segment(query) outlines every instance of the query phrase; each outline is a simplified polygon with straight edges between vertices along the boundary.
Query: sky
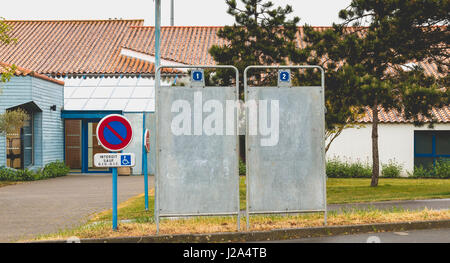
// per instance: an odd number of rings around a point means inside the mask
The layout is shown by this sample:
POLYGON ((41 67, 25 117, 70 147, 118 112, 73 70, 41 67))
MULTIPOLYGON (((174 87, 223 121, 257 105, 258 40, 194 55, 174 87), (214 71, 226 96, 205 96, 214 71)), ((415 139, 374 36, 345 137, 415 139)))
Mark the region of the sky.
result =
MULTIPOLYGON (((145 19, 145 25, 154 26, 154 17, 155 7, 154 0, 58 0, 21 0, 19 5, 17 1, 6 1, 1 5, 0 16, 10 20, 43 20, 66 19, 107 19, 111 18, 134 19, 145 19)), ((234 20, 231 16, 226 13, 227 7, 224 0, 174 0, 175 4, 175 26, 220 26, 233 24, 234 20)), ((339 21, 337 14, 342 9, 348 6, 352 0, 271 0, 278 6, 284 6, 288 4, 292 6, 294 11, 294 15, 301 18, 299 25, 308 24, 316 26, 327 26, 339 21)), ((162 26, 166 26, 170 25, 170 0, 162 0, 162 26)))

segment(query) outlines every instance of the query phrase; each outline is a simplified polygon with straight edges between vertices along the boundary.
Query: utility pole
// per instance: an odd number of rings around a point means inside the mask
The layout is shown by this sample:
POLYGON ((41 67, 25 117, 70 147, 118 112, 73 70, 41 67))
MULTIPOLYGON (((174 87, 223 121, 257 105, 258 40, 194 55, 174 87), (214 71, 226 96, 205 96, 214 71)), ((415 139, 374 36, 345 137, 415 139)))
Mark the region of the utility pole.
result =
MULTIPOLYGON (((160 44, 161 26, 161 0, 155 0, 155 69, 160 66, 160 44)), ((157 81, 159 78, 159 73, 157 77, 156 75, 157 81)))
MULTIPOLYGON (((158 96, 156 88, 160 83, 160 72, 156 73, 156 69, 160 66, 160 48, 161 40, 160 42, 161 28, 161 0, 155 0, 155 96, 156 100, 158 100, 158 96)), ((159 206, 158 202, 156 198, 157 195, 156 190, 157 192, 157 188, 155 185, 155 219, 158 213, 159 206)), ((156 168, 155 175, 155 184, 157 184, 158 169, 159 168, 156 168)), ((153 127, 157 127, 157 118, 154 118, 154 123, 153 127)), ((159 233, 159 228, 157 228, 157 233, 159 233)), ((154 132, 155 136, 159 136, 155 133, 154 132)), ((159 150, 155 149, 155 152, 159 150)), ((157 223, 159 227, 159 222, 157 222, 157 223)), ((155 104, 159 102, 155 101, 156 103, 155 104)), ((155 144, 158 145, 158 143, 155 144)))
POLYGON ((174 26, 174 0, 171 0, 171 9, 170 24, 172 26, 174 26))

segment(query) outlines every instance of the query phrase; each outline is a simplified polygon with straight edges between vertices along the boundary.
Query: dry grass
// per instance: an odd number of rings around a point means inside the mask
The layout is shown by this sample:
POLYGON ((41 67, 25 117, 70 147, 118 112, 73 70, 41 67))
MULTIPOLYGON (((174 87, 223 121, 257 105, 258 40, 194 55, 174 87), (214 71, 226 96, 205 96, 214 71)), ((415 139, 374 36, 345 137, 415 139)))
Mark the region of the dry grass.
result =
POLYGON ((0 187, 4 187, 5 186, 18 184, 21 182, 6 181, 0 181, 0 187))
MULTIPOLYGON (((426 209, 421 211, 409 211, 393 210, 389 211, 381 210, 357 210, 347 211, 343 213, 331 213, 328 217, 328 226, 370 224, 377 223, 386 223, 405 222, 429 220, 446 220, 450 219, 450 210, 435 211, 426 209)), ((101 222, 99 223, 89 224, 75 229, 38 237, 37 240, 47 240, 66 239, 72 236, 76 236, 80 238, 100 238, 113 237, 136 236, 147 236, 156 234, 156 226, 153 222, 141 223, 123 223, 119 224, 118 231, 112 231, 110 223, 101 222)), ((236 217, 202 217, 201 218, 179 219, 177 220, 165 219, 161 221, 160 230, 160 234, 192 234, 207 233, 230 232, 236 232, 236 217)), ((318 227, 323 225, 323 214, 310 214, 306 215, 286 216, 251 216, 251 231, 264 231, 276 229, 291 228, 318 227)), ((245 226, 245 218, 241 218, 241 226, 245 226)))
MULTIPOLYGON (((429 198, 442 198, 450 196, 450 180, 402 179, 382 179, 378 188, 369 187, 369 179, 328 179, 328 203, 366 202, 371 201, 429 198)), ((88 224, 69 230, 65 230, 54 234, 39 236, 36 240, 45 240, 66 239, 72 236, 76 236, 80 238, 91 238, 137 236, 146 236, 156 234, 156 226, 154 222, 154 202, 153 189, 149 195, 149 211, 144 210, 144 194, 136 196, 119 205, 118 212, 119 220, 129 219, 134 220, 133 223, 119 223, 119 231, 112 231, 111 218, 111 210, 104 211, 93 216, 88 224)), ((450 210, 438 211, 429 210, 415 211, 408 211, 396 209, 386 210, 368 209, 370 210, 352 210, 341 213, 328 213, 328 225, 347 225, 434 220, 450 219, 450 210)), ((160 226, 160 234, 184 234, 230 232, 236 232, 236 217, 199 217, 195 218, 173 220, 163 219, 160 226)), ((250 222, 252 231, 264 231, 276 229, 289 228, 318 227, 323 225, 323 214, 301 214, 303 215, 289 216, 274 215, 268 216, 252 216, 250 222)), ((245 178, 241 178, 241 209, 245 209, 245 178)), ((243 230, 245 227, 245 217, 240 222, 243 230)))

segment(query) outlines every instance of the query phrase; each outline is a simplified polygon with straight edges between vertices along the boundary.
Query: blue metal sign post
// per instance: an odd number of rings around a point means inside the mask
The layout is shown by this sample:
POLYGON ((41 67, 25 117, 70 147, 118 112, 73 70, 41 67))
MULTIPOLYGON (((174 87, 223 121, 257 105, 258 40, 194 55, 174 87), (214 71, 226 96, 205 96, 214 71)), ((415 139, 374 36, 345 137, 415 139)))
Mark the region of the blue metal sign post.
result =
MULTIPOLYGON (((130 122, 124 116, 113 114, 105 117, 100 121, 97 127, 96 133, 98 140, 102 147, 110 151, 118 152, 127 147, 130 142, 131 142, 133 134, 130 122)), ((130 154, 113 154, 115 156, 110 156, 111 154, 95 154, 94 159, 96 166, 112 167, 112 227, 115 232, 118 227, 118 196, 118 188, 117 184, 118 178, 118 174, 117 167, 130 166, 134 165, 134 155, 130 154)))
POLYGON ((113 230, 116 231, 118 226, 118 222, 117 213, 118 215, 117 208, 117 183, 118 175, 117 168, 112 168, 112 222, 113 230))

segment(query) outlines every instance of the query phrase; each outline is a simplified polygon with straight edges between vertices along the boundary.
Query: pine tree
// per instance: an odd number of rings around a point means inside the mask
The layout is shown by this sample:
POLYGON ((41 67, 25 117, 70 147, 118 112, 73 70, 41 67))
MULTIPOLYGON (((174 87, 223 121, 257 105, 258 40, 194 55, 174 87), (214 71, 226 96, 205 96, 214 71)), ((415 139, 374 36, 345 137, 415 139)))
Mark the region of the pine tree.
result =
MULTIPOLYGON (((241 84, 242 82, 242 75, 246 67, 252 65, 285 65, 288 61, 295 62, 300 60, 300 52, 296 45, 297 24, 300 20, 297 16, 289 20, 286 17, 293 12, 292 6, 287 5, 284 7, 275 7, 271 1, 255 0, 241 0, 243 7, 239 7, 236 0, 226 0, 228 7, 227 13, 235 17, 235 23, 231 26, 226 26, 217 33, 219 37, 225 40, 226 44, 222 46, 214 45, 209 51, 217 63, 223 65, 234 65, 239 69, 241 84)), ((222 84, 226 85, 230 85, 230 80, 234 78, 233 73, 229 71, 218 71, 215 79, 222 84)), ((264 80, 258 72, 250 73, 250 78, 260 85, 275 78, 265 75, 264 80)), ((243 87, 241 86, 240 92, 242 96, 243 87)), ((267 74, 275 74, 271 72, 267 74)))
POLYGON ((371 186, 377 186, 379 177, 378 127, 379 122, 378 115, 380 109, 395 110, 404 114, 406 118, 414 120, 415 125, 422 125, 425 116, 431 120, 431 107, 441 107, 448 104, 448 79, 445 75, 448 70, 449 8, 448 1, 427 0, 421 1, 377 0, 353 0, 349 7, 340 11, 339 15, 344 21, 323 32, 319 32, 308 26, 305 27, 305 41, 312 44, 305 51, 309 57, 309 63, 322 63, 327 69, 327 79, 333 79, 337 82, 332 84, 327 80, 328 93, 344 97, 343 101, 360 111, 367 105, 372 109, 372 149, 373 165, 371 186), (418 66, 409 67, 408 62, 423 61, 435 63, 444 76, 426 76, 423 69, 418 66))

